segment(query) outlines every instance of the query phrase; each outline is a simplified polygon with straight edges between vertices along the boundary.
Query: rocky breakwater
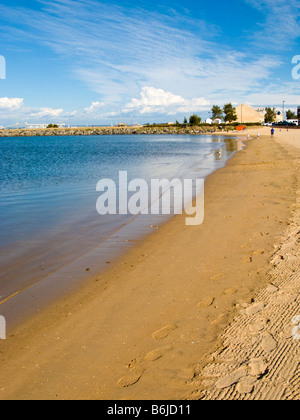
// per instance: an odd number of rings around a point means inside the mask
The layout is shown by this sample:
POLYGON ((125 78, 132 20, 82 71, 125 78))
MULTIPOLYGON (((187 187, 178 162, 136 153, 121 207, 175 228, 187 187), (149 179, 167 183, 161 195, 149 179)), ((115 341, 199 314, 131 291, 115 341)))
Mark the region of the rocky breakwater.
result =
POLYGON ((76 136, 99 135, 169 135, 167 134, 177 135, 181 134, 196 135, 208 133, 212 133, 212 129, 205 127, 186 127, 184 128, 171 126, 173 127, 94 127, 72 128, 62 128, 40 129, 22 129, 0 130, 0 137, 25 137, 48 136, 76 136))

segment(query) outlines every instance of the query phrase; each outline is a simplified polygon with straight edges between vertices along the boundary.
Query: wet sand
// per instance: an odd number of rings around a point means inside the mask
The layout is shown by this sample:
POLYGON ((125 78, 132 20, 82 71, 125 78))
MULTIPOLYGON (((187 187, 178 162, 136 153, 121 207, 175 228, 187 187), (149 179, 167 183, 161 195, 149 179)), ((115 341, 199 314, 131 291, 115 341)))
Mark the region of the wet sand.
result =
MULTIPOLYGON (((286 143, 296 141, 300 144, 300 131, 293 131, 292 136, 298 138, 283 140, 279 132, 272 140, 267 129, 263 129, 261 138, 249 141, 245 150, 238 153, 221 169, 208 178, 205 188, 205 223, 198 227, 185 227, 185 216, 176 217, 119 260, 114 266, 92 280, 79 291, 57 302, 8 334, 7 340, 0 342, 1 358, 0 399, 183 399, 218 398, 212 391, 223 374, 218 372, 216 377, 202 374, 211 367, 212 357, 224 350, 222 335, 241 313, 256 304, 258 294, 269 285, 275 244, 284 238, 291 225, 298 199, 299 155, 294 146, 286 143)), ((243 375, 235 374, 233 383, 226 388, 236 387, 243 375)), ((224 375, 225 379, 233 373, 227 365, 224 375)), ((267 395, 262 391, 255 396, 262 399, 267 395)), ((282 364, 283 356, 279 351, 278 364, 282 364)))

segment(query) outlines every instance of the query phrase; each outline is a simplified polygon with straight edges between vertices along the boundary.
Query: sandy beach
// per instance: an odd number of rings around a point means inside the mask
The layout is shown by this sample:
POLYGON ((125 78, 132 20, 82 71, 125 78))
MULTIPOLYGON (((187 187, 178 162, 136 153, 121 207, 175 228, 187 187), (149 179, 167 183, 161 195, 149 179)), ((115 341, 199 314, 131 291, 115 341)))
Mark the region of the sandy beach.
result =
POLYGON ((251 137, 245 149, 239 152, 222 168, 208 178, 205 187, 205 220, 202 226, 185 227, 185 215, 175 217, 130 251, 115 264, 66 298, 61 299, 9 333, 7 339, 0 342, 0 400, 85 399, 114 400, 223 399, 300 399, 299 340, 295 339, 295 317, 300 315, 299 275, 300 159, 300 130, 277 130, 273 139, 268 127, 249 130, 251 137))

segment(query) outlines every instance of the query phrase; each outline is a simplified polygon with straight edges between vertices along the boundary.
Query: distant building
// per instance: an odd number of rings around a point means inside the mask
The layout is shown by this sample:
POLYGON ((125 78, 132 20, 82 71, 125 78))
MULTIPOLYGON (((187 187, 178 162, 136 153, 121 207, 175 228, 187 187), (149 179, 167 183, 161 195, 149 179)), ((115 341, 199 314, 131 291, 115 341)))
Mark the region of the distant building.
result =
POLYGON ((31 124, 25 123, 25 128, 28 129, 43 129, 47 128, 48 124, 31 124))
MULTIPOLYGON (((28 129, 45 129, 50 125, 48 124, 31 124, 25 123, 25 128, 28 129)), ((66 124, 56 124, 59 128, 63 128, 66 127, 66 124)))
POLYGON ((242 104, 237 107, 236 108, 236 113, 238 118, 237 122, 242 123, 263 123, 264 121, 265 110, 257 110, 245 104, 242 104))
POLYGON ((275 108, 276 116, 276 122, 283 122, 284 120, 284 118, 282 110, 280 110, 277 108, 276 110, 275 108))
POLYGON ((215 124, 219 125, 222 124, 222 120, 220 119, 213 119, 215 120, 210 119, 206 119, 206 124, 215 124))
POLYGON ((218 125, 222 124, 222 120, 217 118, 218 119, 215 119, 211 122, 214 124, 218 124, 218 125))
MULTIPOLYGON (((252 107, 245 104, 240 104, 236 109, 237 116, 238 118, 238 122, 243 124, 250 123, 264 123, 265 119, 265 115, 266 113, 265 108, 259 108, 255 109, 252 107)), ((282 110, 275 108, 276 118, 276 122, 281 122, 284 120, 282 110)))

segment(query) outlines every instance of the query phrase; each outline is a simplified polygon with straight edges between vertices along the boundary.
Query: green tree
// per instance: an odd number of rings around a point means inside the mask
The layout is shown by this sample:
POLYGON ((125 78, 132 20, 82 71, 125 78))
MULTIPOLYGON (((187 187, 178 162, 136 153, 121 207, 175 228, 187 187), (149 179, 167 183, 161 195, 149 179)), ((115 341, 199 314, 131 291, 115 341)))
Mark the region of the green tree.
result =
POLYGON ((270 107, 266 107, 265 112, 266 110, 265 117, 265 123, 272 123, 276 121, 276 110, 274 107, 273 109, 270 107))
POLYGON ((287 120, 290 120, 297 119, 297 117, 296 113, 292 112, 294 111, 289 110, 286 112, 286 116, 287 120))
POLYGON ((188 122, 186 117, 185 116, 183 123, 183 125, 187 125, 188 122))
POLYGON ((223 119, 223 110, 218 105, 214 105, 212 108, 212 117, 213 121, 215 119, 223 119))
POLYGON ((238 117, 237 116, 236 110, 231 103, 229 103, 224 105, 223 111, 225 115, 225 122, 227 122, 231 123, 235 121, 237 121, 238 117))
POLYGON ((190 116, 189 122, 191 126, 195 126, 200 125, 201 121, 201 119, 198 115, 194 114, 190 116))

